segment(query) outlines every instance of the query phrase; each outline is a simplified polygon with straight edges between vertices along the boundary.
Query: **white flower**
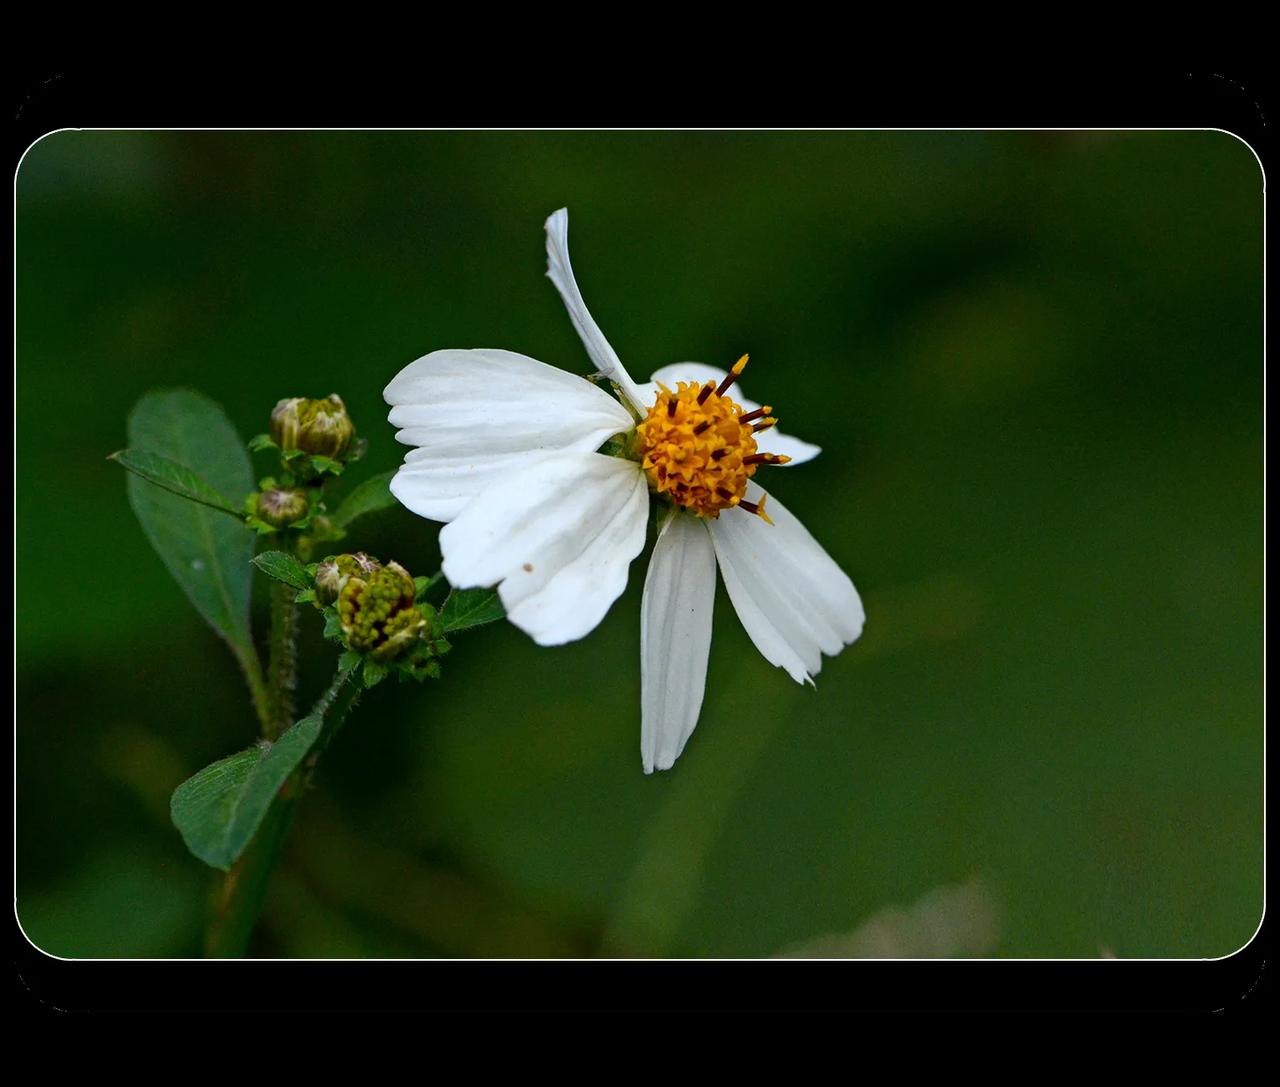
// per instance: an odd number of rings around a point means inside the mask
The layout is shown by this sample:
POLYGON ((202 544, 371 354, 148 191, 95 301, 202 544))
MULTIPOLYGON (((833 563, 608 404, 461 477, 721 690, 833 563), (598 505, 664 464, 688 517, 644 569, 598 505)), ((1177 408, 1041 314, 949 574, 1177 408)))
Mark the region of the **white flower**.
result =
POLYGON ((823 654, 833 655, 860 636, 865 616, 853 584, 793 515, 753 481, 758 467, 799 463, 818 455, 819 448, 776 431, 771 410, 740 397, 733 385, 746 363, 746 355, 729 371, 691 362, 659 368, 649 384, 635 384, 586 308, 572 273, 567 246, 567 211, 561 208, 546 221, 548 271, 594 364, 620 393, 626 406, 589 381, 515 352, 488 349, 435 351, 406 366, 383 391, 398 440, 413 447, 390 487, 411 512, 448 523, 440 532, 443 574, 457 588, 496 586, 510 620, 544 646, 564 644, 592 631, 625 588, 629 564, 643 548, 651 499, 667 507, 646 578, 642 604, 642 756, 645 773, 671 767, 694 729, 704 695, 717 564, 740 620, 762 655, 798 682, 813 681, 823 654), (612 438, 619 456, 597 452, 612 438))

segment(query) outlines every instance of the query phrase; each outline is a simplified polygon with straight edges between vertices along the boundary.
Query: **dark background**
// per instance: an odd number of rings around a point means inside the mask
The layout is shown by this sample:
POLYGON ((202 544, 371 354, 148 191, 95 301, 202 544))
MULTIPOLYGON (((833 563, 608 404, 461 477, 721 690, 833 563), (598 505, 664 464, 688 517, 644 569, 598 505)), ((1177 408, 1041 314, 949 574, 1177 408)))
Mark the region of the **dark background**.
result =
MULTIPOLYGON (((773 477, 774 490, 852 575, 868 606, 867 632, 803 690, 758 657, 721 593, 702 721, 674 771, 646 779, 639 768, 638 602, 644 559, 600 629, 572 647, 542 650, 505 623, 459 636, 441 683, 373 691, 332 748, 273 886, 255 952, 283 956, 651 954, 757 956, 792 950, 1125 958, 1223 956, 1249 940, 1262 911, 1262 175, 1252 151, 1227 133, 57 133, 29 150, 17 180, 17 886, 19 919, 36 945, 62 957, 197 955, 212 873, 186 853, 166 811, 176 783, 254 738, 253 717, 231 656, 188 606, 133 520, 115 464, 129 407, 153 385, 192 385, 221 401, 246 438, 260 431, 279 396, 342 394, 371 447, 354 480, 399 462, 379 392, 406 362, 437 347, 505 346, 582 373, 590 367, 544 270, 542 220, 567 204, 576 272, 590 307, 635 377, 680 358, 726 365, 750 350, 747 395, 776 405, 786 429, 825 447, 817 461, 773 477)), ((397 509, 366 523, 351 543, 433 572, 436 527, 397 509)), ((333 655, 311 623, 304 693, 319 693, 333 655)))

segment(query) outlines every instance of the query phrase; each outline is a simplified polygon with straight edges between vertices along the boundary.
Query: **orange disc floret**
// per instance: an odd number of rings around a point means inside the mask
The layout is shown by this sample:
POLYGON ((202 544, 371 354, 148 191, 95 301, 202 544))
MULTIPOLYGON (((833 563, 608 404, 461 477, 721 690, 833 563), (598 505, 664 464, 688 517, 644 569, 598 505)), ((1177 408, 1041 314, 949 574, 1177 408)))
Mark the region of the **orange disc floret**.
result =
MULTIPOLYGON (((654 490, 701 517, 717 517, 722 510, 742 505, 752 512, 759 512, 752 503, 744 503, 747 483, 762 463, 785 463, 788 458, 758 453, 754 433, 775 420, 753 421, 772 410, 766 407, 744 415, 743 408, 722 393, 732 382, 728 379, 720 385, 679 382, 675 392, 660 383, 657 401, 636 430, 638 452, 654 490)), ((730 375, 735 378, 745 364, 745 356, 730 375)))

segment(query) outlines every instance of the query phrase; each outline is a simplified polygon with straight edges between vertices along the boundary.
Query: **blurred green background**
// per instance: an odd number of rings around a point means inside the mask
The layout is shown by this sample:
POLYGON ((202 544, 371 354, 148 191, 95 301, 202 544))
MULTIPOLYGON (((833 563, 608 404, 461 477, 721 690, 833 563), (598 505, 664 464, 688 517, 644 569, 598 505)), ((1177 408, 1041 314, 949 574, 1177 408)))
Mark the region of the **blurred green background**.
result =
MULTIPOLYGON (((746 395, 778 405, 783 428, 825 447, 814 463, 771 476, 772 488, 855 579, 869 614, 865 634, 803 689, 757 655, 721 590, 701 723, 673 772, 645 778, 639 759, 638 611, 645 556, 599 630, 570 647, 543 650, 505 622, 458 636, 442 682, 373 690, 332 747, 275 879, 253 951, 270 956, 770 955, 816 948, 922 953, 1071 957, 1191 957, 1227 955, 1251 938, 1262 912, 1262 173, 1252 151, 1225 133, 58 133, 29 150, 17 179, 17 908, 27 935, 46 952, 68 957, 197 955, 214 874, 187 854, 167 815, 168 794, 184 777, 253 740, 254 718, 231 654, 189 607, 133 520, 117 465, 128 410, 151 386, 192 385, 220 401, 247 440, 280 396, 342 394, 370 447, 352 482, 399 463, 380 389, 407 362, 438 347, 504 346, 583 374, 591 368, 544 270, 542 220, 567 204, 575 271, 592 311, 635 377, 682 358, 726 365, 749 350, 746 395)), ((366 521, 349 542, 426 574, 437 569, 436 526, 398 509, 366 521)), ((304 703, 324 686, 334 654, 307 620, 304 703)))

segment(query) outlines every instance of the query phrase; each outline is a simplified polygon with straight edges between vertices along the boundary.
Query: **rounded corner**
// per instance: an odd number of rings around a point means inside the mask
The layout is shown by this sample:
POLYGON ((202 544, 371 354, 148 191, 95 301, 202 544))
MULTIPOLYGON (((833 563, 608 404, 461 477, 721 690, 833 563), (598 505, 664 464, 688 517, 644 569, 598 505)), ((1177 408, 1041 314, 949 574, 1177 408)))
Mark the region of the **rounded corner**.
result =
POLYGON ((83 129, 68 126, 48 131, 35 138, 23 151, 15 167, 14 178, 15 194, 23 166, 31 152, 37 147, 49 141, 52 137, 67 133, 82 133, 83 129))
POLYGON ((1213 127, 1202 130, 1209 134, 1217 134, 1225 136, 1246 148, 1253 158, 1259 170, 1261 185, 1261 191, 1265 194, 1266 190, 1265 167, 1258 152, 1246 138, 1228 129, 1217 127, 1213 127))
POLYGON ((1266 905, 1264 900, 1258 921, 1251 935, 1238 947, 1234 950, 1225 954, 1216 956, 1207 956, 1208 961, 1217 962, 1224 962, 1238 956, 1247 951, 1258 937, 1265 922, 1266 905))
POLYGON ((23 923, 20 914, 16 895, 15 894, 14 907, 14 920, 19 932, 32 951, 51 961, 65 963, 79 961, 74 958, 60 955, 41 947, 32 937, 23 923))

